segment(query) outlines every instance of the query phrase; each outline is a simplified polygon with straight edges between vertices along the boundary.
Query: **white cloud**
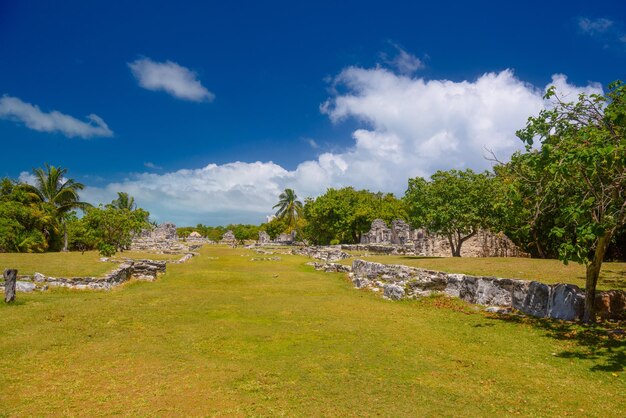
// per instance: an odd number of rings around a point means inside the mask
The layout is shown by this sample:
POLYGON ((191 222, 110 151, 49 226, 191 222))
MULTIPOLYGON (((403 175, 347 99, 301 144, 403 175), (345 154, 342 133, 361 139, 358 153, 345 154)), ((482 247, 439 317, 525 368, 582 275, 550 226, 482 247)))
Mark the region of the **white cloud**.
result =
POLYGON ((157 165, 151 162, 144 162, 144 167, 152 169, 161 170, 163 167, 157 165))
POLYGON ((161 62, 161 63, 153 61, 149 58, 140 58, 128 64, 134 76, 138 81, 140 86, 148 90, 155 91, 162 90, 177 98, 196 102, 211 101, 215 98, 215 95, 205 88, 197 78, 197 74, 189 69, 171 61, 161 62))
POLYGON ((392 65, 402 74, 411 74, 420 69, 424 68, 425 64, 421 60, 415 56, 409 53, 397 45, 394 44, 394 46, 397 50, 397 55, 391 60, 387 62, 392 65))
MULTIPOLYGON (((542 98, 545 90, 521 81, 509 70, 485 74, 472 81, 427 80, 400 75, 381 68, 367 69, 352 67, 344 70, 334 80, 346 93, 336 93, 320 107, 336 124, 349 117, 361 122, 361 127, 353 132, 354 145, 342 152, 325 152, 316 159, 302 162, 292 171, 270 162, 210 164, 203 168, 162 174, 138 174, 125 181, 109 185, 103 189, 87 188, 83 195, 94 201, 108 202, 114 198, 117 191, 125 191, 134 196, 139 205, 151 211, 160 221, 169 220, 182 224, 244 222, 261 222, 270 213, 281 191, 286 187, 293 188, 301 198, 320 195, 329 187, 351 186, 373 190, 393 192, 401 196, 406 188, 408 177, 429 176, 438 169, 467 168, 482 170, 491 166, 484 157, 486 148, 492 150, 502 159, 506 159, 513 151, 524 148, 522 142, 515 137, 515 131, 524 126, 528 116, 536 114, 547 105, 542 98)), ((571 94, 581 91, 593 92, 600 87, 596 84, 580 87, 569 85, 565 76, 556 74, 551 82, 571 94)))
POLYGON ((567 76, 563 74, 554 74, 552 77, 552 82, 547 85, 556 87, 557 94, 560 99, 566 102, 572 102, 576 101, 581 93, 588 95, 593 94, 602 94, 603 90, 600 83, 591 82, 586 86, 581 87, 572 85, 567 82, 567 76))
POLYGON ((38 106, 25 102, 18 98, 5 95, 0 98, 0 119, 5 119, 17 121, 25 124, 28 128, 42 132, 59 132, 68 137, 79 137, 83 138, 100 137, 112 137, 113 133, 101 117, 91 114, 87 116, 87 122, 81 121, 73 117, 54 110, 50 112, 43 112, 38 106))
POLYGON ((601 34, 606 32, 614 25, 614 21, 604 18, 600 18, 592 19, 585 17, 581 17, 578 21, 578 25, 581 30, 586 33, 593 35, 601 34))

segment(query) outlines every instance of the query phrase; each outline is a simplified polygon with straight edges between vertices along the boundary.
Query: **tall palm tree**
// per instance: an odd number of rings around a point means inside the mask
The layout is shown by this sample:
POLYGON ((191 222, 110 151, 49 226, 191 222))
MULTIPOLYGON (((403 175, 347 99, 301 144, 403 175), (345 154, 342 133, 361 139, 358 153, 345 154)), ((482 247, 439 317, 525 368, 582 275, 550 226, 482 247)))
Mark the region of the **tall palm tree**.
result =
POLYGON ((294 190, 287 188, 279 195, 279 202, 272 209, 278 208, 276 215, 278 218, 284 220, 288 226, 293 226, 297 229, 297 219, 302 216, 303 205, 301 201, 297 200, 298 198, 294 190))
POLYGON ((127 209, 130 211, 136 210, 136 205, 133 197, 127 193, 123 192, 118 192, 118 198, 112 201, 111 206, 120 210, 127 209))
POLYGON ((33 170, 35 177, 35 185, 24 185, 26 189, 38 196, 41 201, 51 204, 54 209, 54 217, 62 223, 64 232, 64 244, 63 251, 67 251, 68 247, 68 241, 66 221, 66 217, 69 212, 75 209, 85 209, 91 205, 79 200, 78 191, 84 188, 83 184, 76 182, 72 179, 66 179, 65 175, 68 169, 52 166, 46 163, 44 168, 38 168, 33 170))

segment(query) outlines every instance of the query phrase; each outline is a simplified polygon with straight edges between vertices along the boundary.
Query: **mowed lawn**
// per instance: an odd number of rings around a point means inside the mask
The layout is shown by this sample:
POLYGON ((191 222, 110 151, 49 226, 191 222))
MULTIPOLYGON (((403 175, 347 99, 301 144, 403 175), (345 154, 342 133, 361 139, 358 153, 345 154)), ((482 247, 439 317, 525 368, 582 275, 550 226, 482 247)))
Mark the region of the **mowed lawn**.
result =
POLYGON ((0 304, 0 416, 357 416, 579 416, 622 417, 626 414, 625 337, 597 328, 586 330, 572 324, 485 314, 473 306, 441 296, 414 301, 390 302, 371 292, 355 290, 344 274, 315 272, 304 257, 281 255, 281 261, 251 261, 260 256, 249 250, 205 245, 200 256, 182 265, 168 265, 168 272, 154 282, 133 282, 109 292, 57 290, 31 294, 18 294, 18 304, 0 304))
MULTIPOLYGON (((585 266, 571 261, 567 266, 558 260, 548 259, 515 258, 497 257, 480 258, 462 257, 427 257, 384 255, 367 255, 351 252, 355 258, 387 264, 399 264, 451 273, 458 273, 481 276, 494 276, 502 278, 515 278, 527 280, 534 280, 549 284, 560 283, 575 284, 581 288, 585 288, 585 266)), ((602 266, 600 277, 597 286, 598 290, 626 289, 626 262, 605 262, 602 266)), ((353 259, 342 260, 342 264, 351 264, 353 259)))

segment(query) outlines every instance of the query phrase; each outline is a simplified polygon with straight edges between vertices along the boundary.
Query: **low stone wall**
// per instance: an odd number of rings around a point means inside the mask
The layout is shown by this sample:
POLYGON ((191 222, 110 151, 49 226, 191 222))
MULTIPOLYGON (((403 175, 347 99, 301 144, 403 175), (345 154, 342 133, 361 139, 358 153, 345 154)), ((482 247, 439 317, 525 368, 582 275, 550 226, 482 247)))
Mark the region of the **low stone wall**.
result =
MULTIPOLYGON (((566 320, 578 320, 582 318, 584 303, 584 294, 577 286, 569 284, 559 284, 549 285, 533 281, 446 273, 400 265, 387 265, 358 259, 353 262, 350 276, 356 288, 368 288, 376 292, 382 291, 385 297, 394 300, 424 296, 436 292, 441 292, 454 297, 458 297, 471 303, 503 308, 497 311, 508 311, 512 308, 528 315, 566 320)), ((626 319, 626 291, 611 290, 597 293, 595 302, 597 314, 601 319, 626 319)))
MULTIPOLYGON (((133 260, 127 259, 123 261, 111 260, 109 261, 120 263, 118 267, 101 277, 81 277, 59 278, 47 276, 37 272, 32 276, 20 276, 16 287, 19 292, 28 292, 36 290, 44 290, 50 287, 63 287, 77 289, 108 290, 125 282, 133 278, 138 280, 153 281, 157 278, 159 274, 166 272, 166 266, 168 263, 181 263, 185 262, 195 255, 192 253, 188 253, 178 260, 150 260, 146 259, 138 260, 133 260)), ((4 286, 0 286, 2 290, 4 286)))
POLYGON ((294 249, 291 252, 292 254, 297 255, 302 255, 321 260, 328 262, 332 262, 341 260, 346 259, 352 257, 347 253, 343 252, 340 247, 325 246, 323 247, 305 247, 294 249))

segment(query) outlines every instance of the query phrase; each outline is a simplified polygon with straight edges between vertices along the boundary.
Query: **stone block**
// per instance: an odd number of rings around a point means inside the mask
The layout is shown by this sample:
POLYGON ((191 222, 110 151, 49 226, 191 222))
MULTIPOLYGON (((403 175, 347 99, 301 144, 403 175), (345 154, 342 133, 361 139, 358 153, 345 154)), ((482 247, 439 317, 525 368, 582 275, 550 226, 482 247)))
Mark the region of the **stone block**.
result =
POLYGON ((464 300, 470 303, 476 303, 476 294, 478 287, 478 278, 473 276, 469 276, 465 275, 463 279, 460 286, 459 291, 459 297, 464 300))
POLYGON ((537 317, 546 317, 547 315, 550 298, 551 289, 548 285, 534 281, 532 281, 529 285, 524 301, 518 309, 522 312, 537 317))
POLYGON ((553 286, 550 295, 547 316, 551 318, 573 321, 582 318, 584 308, 584 296, 578 287, 579 286, 568 284, 558 284, 553 286))
POLYGON ((465 276, 462 274, 447 274, 447 283, 444 291, 448 296, 455 297, 460 297, 460 288, 463 280, 465 276))
POLYGON ((386 284, 383 286, 384 292, 384 296, 392 300, 398 300, 402 299, 405 295, 405 291, 404 290, 401 286, 394 284, 386 284))

